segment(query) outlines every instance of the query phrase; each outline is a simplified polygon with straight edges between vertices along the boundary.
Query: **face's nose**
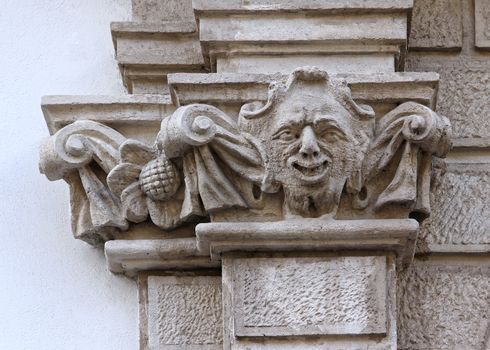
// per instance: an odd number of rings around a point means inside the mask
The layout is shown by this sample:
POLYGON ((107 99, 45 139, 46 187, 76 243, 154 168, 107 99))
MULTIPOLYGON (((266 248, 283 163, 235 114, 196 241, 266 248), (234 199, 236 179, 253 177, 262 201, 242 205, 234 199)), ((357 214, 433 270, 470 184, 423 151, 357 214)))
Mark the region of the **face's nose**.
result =
POLYGON ((319 155, 320 151, 315 133, 311 126, 307 126, 302 130, 301 137, 301 144, 300 153, 303 159, 314 159, 319 155))

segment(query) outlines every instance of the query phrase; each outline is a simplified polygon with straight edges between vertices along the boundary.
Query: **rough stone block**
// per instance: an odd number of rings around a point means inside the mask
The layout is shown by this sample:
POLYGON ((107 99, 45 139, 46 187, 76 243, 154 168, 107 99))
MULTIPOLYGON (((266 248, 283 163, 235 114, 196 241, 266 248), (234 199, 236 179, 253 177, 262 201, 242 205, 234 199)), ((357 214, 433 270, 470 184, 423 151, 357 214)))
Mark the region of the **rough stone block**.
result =
POLYGON ((161 276, 148 276, 148 314, 149 346, 151 350, 167 350, 188 349, 213 350, 222 349, 222 318, 221 277, 183 277, 161 276))
POLYGON ((462 7, 461 0, 415 0, 414 5, 411 30, 409 44, 410 49, 420 49, 425 50, 429 49, 444 50, 461 48, 462 44, 462 35, 463 31, 462 24, 462 7))
POLYGON ((430 197, 431 207, 431 216, 422 224, 419 240, 419 250, 423 251, 429 247, 436 245, 475 245, 490 244, 490 165, 480 165, 471 164, 465 165, 452 166, 447 169, 435 169, 430 197))
POLYGON ((407 64, 407 71, 434 71, 440 73, 439 97, 438 95, 437 109, 438 113, 446 116, 451 120, 453 131, 453 137, 459 138, 478 137, 476 138, 490 137, 490 104, 487 102, 490 101, 490 62, 482 60, 436 60, 431 57, 424 58, 420 57, 409 57, 407 64))
POLYGON ((192 6, 192 0, 132 0, 132 12, 133 20, 147 22, 170 21, 193 20, 194 18, 192 6))
POLYGON ((490 343, 488 336, 489 332, 490 288, 490 265, 488 259, 475 259, 467 261, 456 261, 437 260, 424 262, 416 261, 404 274, 400 275, 398 290, 398 350, 426 350, 430 349, 445 350, 463 349, 468 350, 478 350, 489 349, 490 343))
POLYGON ((490 49, 490 3, 486 0, 475 0, 475 43, 477 47, 481 48, 490 49))
POLYGON ((386 257, 354 257, 320 258, 309 257, 307 258, 270 258, 236 259, 233 263, 234 278, 233 293, 234 306, 233 315, 235 322, 235 336, 275 336, 353 334, 386 334, 386 257))

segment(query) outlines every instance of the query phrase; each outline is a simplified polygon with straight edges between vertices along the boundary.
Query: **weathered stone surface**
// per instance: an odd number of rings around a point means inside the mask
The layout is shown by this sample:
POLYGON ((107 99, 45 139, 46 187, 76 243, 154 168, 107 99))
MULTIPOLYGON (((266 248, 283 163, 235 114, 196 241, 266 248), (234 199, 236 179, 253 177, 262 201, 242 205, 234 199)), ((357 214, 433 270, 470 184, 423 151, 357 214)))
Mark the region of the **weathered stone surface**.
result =
POLYGON ((424 251, 435 245, 467 245, 490 244, 490 165, 467 164, 451 166, 446 169, 436 169, 433 179, 430 198, 431 206, 431 215, 422 225, 419 240, 419 250, 424 251))
POLYGON ((148 276, 148 307, 149 349, 154 350, 200 349, 207 350, 222 349, 221 343, 223 338, 222 327, 221 277, 180 277, 148 276))
MULTIPOLYGON (((269 84, 273 81, 286 80, 288 76, 281 74, 258 74, 240 73, 202 74, 176 73, 169 75, 168 79, 173 99, 177 104, 183 105, 192 103, 241 104, 251 101, 266 101, 268 96, 267 92, 269 84)), ((345 78, 351 89, 354 100, 373 105, 388 104, 390 109, 395 104, 400 104, 411 100, 415 100, 434 109, 439 75, 435 73, 417 72, 415 73, 389 73, 367 74, 345 74, 333 75, 333 77, 345 78)))
POLYGON ((274 222, 238 222, 234 217, 233 222, 219 222, 199 224, 196 228, 197 244, 199 252, 210 253, 212 260, 220 260, 224 253, 240 251, 263 251, 272 252, 293 250, 298 251, 311 251, 344 250, 354 249, 359 250, 371 250, 376 246, 378 250, 397 251, 399 259, 409 264, 413 256, 413 246, 417 235, 419 224, 414 219, 394 220, 332 220, 302 219, 274 222))
POLYGON ((167 82, 167 74, 172 72, 204 71, 204 59, 198 38, 196 25, 194 20, 190 21, 164 22, 155 23, 151 22, 111 22, 111 30, 116 56, 123 78, 124 83, 130 93, 146 93, 161 94, 168 93, 167 82))
POLYGON ((307 17, 303 15, 286 12, 280 16, 258 16, 256 12, 249 15, 232 16, 214 16, 206 15, 200 17, 200 40, 206 42, 248 42, 303 41, 309 40, 314 41, 326 41, 355 40, 367 42, 371 40, 382 40, 394 42, 402 42, 406 41, 407 20, 405 14, 397 14, 359 15, 353 16, 327 15, 320 17, 315 16, 307 17))
POLYGON ((168 96, 144 95, 123 95, 121 96, 43 96, 41 104, 42 110, 50 133, 53 134, 61 128, 78 120, 90 120, 102 123, 110 126, 130 137, 145 137, 148 133, 147 128, 151 130, 155 133, 158 129, 162 119, 171 114, 176 109, 168 96), (139 129, 136 133, 136 129, 132 123, 136 123, 139 129))
POLYGON ((194 18, 192 4, 192 0, 132 0, 132 12, 133 20, 141 22, 151 22, 172 21, 193 20, 194 18))
POLYGON ((399 277, 398 296, 398 350, 425 350, 429 349, 448 350, 460 349, 471 350, 479 350, 488 349, 490 345, 488 335, 490 324, 490 267, 488 259, 476 259, 472 262, 443 260, 417 261, 403 274, 399 277))
POLYGON ((208 254, 197 250, 195 237, 185 238, 162 239, 162 233, 159 229, 158 233, 160 237, 156 236, 151 239, 125 239, 109 241, 105 243, 105 253, 108 266, 110 270, 115 273, 124 273, 128 275, 133 275, 140 271, 174 269, 184 269, 211 268, 220 266, 219 262, 211 261, 208 254))
POLYGON ((219 72, 230 72, 236 67, 240 67, 240 71, 252 72, 256 71, 269 73, 284 72, 300 65, 317 65, 329 71, 354 72, 364 63, 369 64, 369 71, 385 72, 392 71, 399 63, 398 58, 404 55, 406 48, 407 18, 411 0, 391 2, 356 1, 348 4, 340 1, 319 1, 307 2, 303 1, 249 2, 226 1, 222 2, 204 0, 194 2, 199 25, 200 40, 211 66, 219 72), (337 55, 349 56, 342 61, 337 55), (254 60, 248 56, 258 57, 254 60))
MULTIPOLYGON (((293 71, 288 77, 271 83, 267 101, 248 103, 242 106, 237 120, 212 105, 193 104, 179 107, 172 115, 164 119, 153 146, 131 138, 126 138, 120 133, 102 124, 89 121, 78 121, 60 130, 43 144, 40 170, 51 179, 68 178, 73 187, 73 223, 77 237, 90 237, 90 243, 104 241, 129 228, 128 223, 138 224, 149 220, 163 230, 170 230, 220 214, 234 215, 239 210, 257 214, 266 213, 273 208, 277 220, 301 217, 328 219, 357 218, 407 218, 411 211, 427 211, 428 187, 424 185, 429 169, 426 156, 417 156, 422 150, 428 155, 444 156, 450 148, 450 126, 448 121, 420 103, 406 102, 376 118, 373 107, 354 101, 347 81, 314 67, 303 67, 293 71), (100 240, 96 240, 98 232, 110 228, 110 233, 101 232, 100 240), (85 200, 76 201, 77 196, 85 200)), ((382 85, 383 78, 376 75, 370 81, 382 85)), ((360 77, 352 76, 352 85, 360 77)))
POLYGON ((194 23, 173 23, 160 25, 133 23, 121 23, 117 22, 112 24, 111 28, 115 42, 116 54, 116 58, 120 64, 174 66, 197 65, 203 65, 204 63, 199 42, 193 34, 195 33, 194 23))
POLYGON ((396 350, 395 293, 396 283, 393 255, 379 256, 300 255, 292 254, 240 256, 225 253, 223 259, 224 349, 249 350, 296 350, 300 349, 363 350, 396 350))
POLYGON ((235 336, 259 336, 264 335, 275 336, 334 334, 386 334, 386 257, 349 257, 347 258, 271 258, 237 259, 233 260, 235 283, 233 287, 234 297, 235 336))
POLYGON ((436 49, 452 49, 461 48, 463 31, 462 22, 462 11, 461 0, 415 0, 414 5, 409 42, 410 49, 422 49, 427 50, 436 49))
POLYGON ((477 137, 490 137, 490 105, 488 102, 490 98, 490 65, 488 61, 480 60, 445 60, 416 57, 409 57, 407 64, 407 69, 415 71, 434 71, 440 73, 440 85, 437 106, 438 112, 446 116, 451 120, 453 128, 453 136, 458 138, 477 137))
POLYGON ((299 66, 315 66, 327 70, 332 74, 339 73, 357 73, 361 71, 365 73, 384 73, 395 72, 393 54, 388 52, 383 52, 376 54, 371 53, 365 54, 351 55, 347 54, 329 55, 307 54, 297 55, 286 57, 279 55, 257 55, 249 54, 241 56, 230 55, 216 58, 216 69, 218 73, 274 73, 278 72, 287 74, 299 66))
POLYGON ((490 49, 490 3, 485 0, 475 0, 475 43, 478 48, 490 49))
POLYGON ((311 0, 307 1, 301 0, 249 0, 245 1, 241 0, 193 0, 192 5, 197 12, 210 11, 215 12, 236 13, 256 11, 260 12, 262 11, 273 12, 310 10, 319 11, 337 11, 376 12, 397 11, 412 9, 413 4, 413 0, 394 0, 390 1, 378 0, 349 1, 341 0, 311 0))

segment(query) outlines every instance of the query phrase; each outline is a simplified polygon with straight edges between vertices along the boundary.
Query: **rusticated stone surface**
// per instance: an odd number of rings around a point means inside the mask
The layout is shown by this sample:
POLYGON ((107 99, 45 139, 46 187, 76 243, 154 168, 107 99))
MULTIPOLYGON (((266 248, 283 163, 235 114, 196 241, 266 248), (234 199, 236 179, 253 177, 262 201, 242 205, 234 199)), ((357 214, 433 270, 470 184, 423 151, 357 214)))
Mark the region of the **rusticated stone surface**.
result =
POLYGON ((490 291, 490 266, 484 263, 479 266, 457 265, 452 265, 445 262, 427 262, 417 261, 399 278, 398 301, 398 350, 426 350, 430 349, 445 350, 486 350, 488 345, 486 337, 489 329, 490 291))
POLYGON ((386 266, 385 257, 345 257, 343 258, 273 258, 237 259, 234 263, 235 278, 234 295, 235 307, 234 311, 236 336, 259 336, 264 334, 276 336, 326 334, 366 334, 386 332, 386 266))
POLYGON ((415 0, 414 5, 409 45, 411 49, 449 49, 460 48, 462 45, 462 13, 461 0, 415 0))
POLYGON ((490 244, 490 166, 466 165, 460 165, 446 170, 436 169, 433 179, 430 198, 432 214, 422 225, 419 245, 428 244, 453 244, 457 245, 476 244, 490 244))
POLYGON ((150 349, 220 349, 223 337, 222 332, 221 279, 217 277, 171 277, 149 276, 148 281, 149 338, 150 349))
POLYGON ((437 111, 451 120, 453 131, 453 136, 457 138, 474 137, 490 137, 490 105, 490 88, 490 65, 488 62, 472 60, 444 61, 431 61, 427 59, 423 59, 412 57, 407 61, 407 70, 414 71, 434 71, 440 73, 440 78, 439 93, 437 105, 437 111))
POLYGON ((490 47, 490 2, 487 0, 475 0, 475 43, 477 47, 489 49, 490 47))

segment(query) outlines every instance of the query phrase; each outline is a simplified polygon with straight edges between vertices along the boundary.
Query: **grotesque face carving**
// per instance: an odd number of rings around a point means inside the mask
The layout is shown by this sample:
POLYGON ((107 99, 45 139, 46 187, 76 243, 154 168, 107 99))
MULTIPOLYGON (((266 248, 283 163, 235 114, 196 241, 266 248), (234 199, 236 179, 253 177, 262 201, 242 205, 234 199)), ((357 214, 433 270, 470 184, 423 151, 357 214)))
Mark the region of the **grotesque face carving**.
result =
POLYGON ((273 125, 270 143, 271 158, 273 163, 275 180, 282 184, 288 204, 287 211, 291 214, 299 214, 303 216, 318 216, 323 214, 332 213, 335 205, 338 201, 347 178, 351 174, 355 148, 355 142, 350 121, 352 117, 347 110, 331 95, 322 97, 303 95, 295 95, 278 106, 276 117, 273 125))
POLYGON ((320 100, 313 98, 294 98, 282 104, 278 109, 278 113, 272 133, 271 142, 272 154, 278 168, 276 172, 276 179, 284 185, 291 186, 316 186, 329 183, 332 176, 336 177, 343 172, 345 165, 345 157, 349 152, 349 142, 352 138, 351 127, 347 121, 348 111, 339 103, 332 98, 320 100))
POLYGON ((372 130, 374 113, 370 107, 357 105, 352 99, 349 88, 343 81, 332 81, 325 72, 312 68, 305 67, 294 71, 286 84, 271 86, 269 102, 258 111, 247 111, 257 106, 253 104, 242 109, 242 116, 250 121, 260 120, 262 124, 256 124, 250 131, 258 134, 265 141, 267 157, 267 172, 264 189, 270 191, 275 191, 281 187, 284 192, 284 216, 298 216, 309 217, 334 216, 344 187, 348 181, 353 184, 352 177, 360 170, 372 130), (255 119, 262 116, 266 118, 255 119))

